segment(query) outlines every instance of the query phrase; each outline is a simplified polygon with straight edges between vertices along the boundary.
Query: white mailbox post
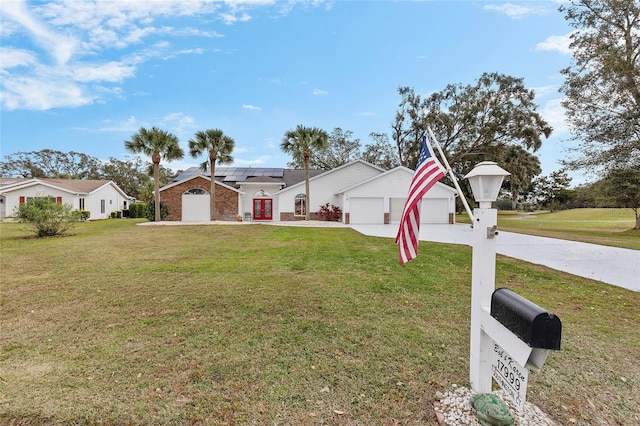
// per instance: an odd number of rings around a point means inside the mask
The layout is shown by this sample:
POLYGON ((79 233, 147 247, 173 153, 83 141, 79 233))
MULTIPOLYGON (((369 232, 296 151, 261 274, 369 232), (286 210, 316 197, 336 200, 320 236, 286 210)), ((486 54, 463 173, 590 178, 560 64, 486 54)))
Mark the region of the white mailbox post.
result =
POLYGON ((470 172, 465 176, 470 182, 475 200, 479 203, 479 208, 474 210, 472 261, 472 289, 471 312, 470 358, 470 383, 473 390, 478 393, 491 393, 492 373, 492 364, 494 349, 494 341, 483 329, 482 325, 483 319, 490 308, 492 294, 495 288, 495 279, 497 220, 497 210, 492 208, 492 204, 497 198, 503 179, 510 174, 501 168, 494 162, 485 161, 480 163, 470 172))
POLYGON ((492 162, 481 162, 467 176, 471 185, 474 196, 480 207, 474 210, 473 237, 471 322, 470 347, 470 385, 476 393, 491 393, 493 378, 504 389, 508 397, 513 400, 518 411, 523 411, 525 402, 529 367, 541 368, 547 357, 549 350, 559 350, 562 324, 558 317, 505 288, 495 291, 496 242, 497 230, 497 210, 490 207, 496 201, 503 179, 510 174, 492 162))

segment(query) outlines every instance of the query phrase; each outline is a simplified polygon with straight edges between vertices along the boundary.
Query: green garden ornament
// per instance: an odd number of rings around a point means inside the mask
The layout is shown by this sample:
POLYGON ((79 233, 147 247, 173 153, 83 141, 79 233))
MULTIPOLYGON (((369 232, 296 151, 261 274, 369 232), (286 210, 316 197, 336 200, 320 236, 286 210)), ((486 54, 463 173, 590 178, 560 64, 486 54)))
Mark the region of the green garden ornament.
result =
POLYGON ((502 400, 492 393, 483 393, 481 394, 476 394, 471 396, 471 404, 476 410, 476 415, 479 421, 482 426, 514 426, 514 418, 507 406, 502 400))

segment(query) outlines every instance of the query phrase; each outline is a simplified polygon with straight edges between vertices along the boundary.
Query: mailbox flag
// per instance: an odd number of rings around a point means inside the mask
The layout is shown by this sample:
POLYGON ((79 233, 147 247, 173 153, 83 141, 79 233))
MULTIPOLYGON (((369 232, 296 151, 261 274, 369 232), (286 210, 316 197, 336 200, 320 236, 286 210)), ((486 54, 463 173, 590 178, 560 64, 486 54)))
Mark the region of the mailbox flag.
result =
POLYGON ((436 183, 444 176, 446 171, 435 156, 428 142, 425 135, 422 141, 420 154, 414 175, 410 184, 408 197, 402 215, 398 232, 395 240, 398 247, 399 260, 402 265, 411 260, 417 256, 420 224, 420 207, 422 198, 432 186, 436 183))

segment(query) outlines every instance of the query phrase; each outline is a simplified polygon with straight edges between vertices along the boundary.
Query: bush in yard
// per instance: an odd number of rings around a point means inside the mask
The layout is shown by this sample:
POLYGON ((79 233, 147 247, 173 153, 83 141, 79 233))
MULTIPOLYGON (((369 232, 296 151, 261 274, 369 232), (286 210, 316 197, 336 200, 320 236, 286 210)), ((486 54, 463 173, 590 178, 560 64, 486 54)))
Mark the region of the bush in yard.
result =
POLYGON ((320 207, 318 214, 323 220, 328 221, 334 221, 338 222, 342 220, 342 212, 341 208, 330 203, 326 203, 320 207))
POLYGON ((129 207, 129 217, 132 218, 142 218, 146 217, 146 214, 147 204, 143 203, 132 203, 129 207))
POLYGON ((89 219, 90 217, 90 211, 86 210, 80 210, 78 211, 79 219, 85 221, 89 219))
POLYGON ((15 211, 14 216, 19 222, 28 223, 32 225, 38 237, 58 236, 63 235, 71 228, 74 223, 82 218, 82 213, 78 210, 73 210, 72 206, 68 204, 58 204, 54 198, 46 197, 39 197, 28 200, 28 203, 20 204, 15 211))
MULTIPOLYGON (((148 203, 146 207, 145 217, 150 221, 155 221, 155 204, 153 203, 148 203)), ((166 204, 161 201, 160 204, 160 210, 161 220, 165 220, 169 213, 168 206, 167 208, 166 204)))

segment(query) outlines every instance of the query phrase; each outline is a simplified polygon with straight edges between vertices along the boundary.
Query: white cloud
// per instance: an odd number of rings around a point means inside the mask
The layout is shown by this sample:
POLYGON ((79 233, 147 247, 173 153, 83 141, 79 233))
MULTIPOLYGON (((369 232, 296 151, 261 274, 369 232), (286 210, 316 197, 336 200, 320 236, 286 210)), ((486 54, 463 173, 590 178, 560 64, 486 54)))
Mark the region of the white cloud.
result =
POLYGON ((270 149, 280 149, 280 141, 274 138, 267 138, 265 139, 264 140, 265 148, 270 149))
POLYGON ((135 116, 130 116, 127 120, 123 121, 113 121, 109 119, 104 120, 102 126, 95 129, 81 129, 91 131, 104 132, 128 133, 132 134, 138 131, 140 127, 145 127, 145 123, 140 123, 135 116))
POLYGON ((364 111, 366 112, 361 112, 357 114, 358 116, 365 117, 371 117, 376 116, 376 114, 372 112, 368 112, 364 111))
POLYGON ((244 146, 238 146, 234 147, 234 154, 243 154, 251 151, 250 150, 250 149, 244 146))
POLYGON ((569 47, 571 42, 571 33, 563 35, 558 36, 558 35, 549 36, 545 41, 541 42, 536 45, 536 50, 543 51, 556 51, 566 55, 571 55, 571 51, 569 47))
POLYGON ((219 33, 216 31, 204 31, 200 29, 196 28, 181 28, 177 29, 172 27, 163 27, 158 29, 158 33, 166 34, 170 35, 179 36, 194 36, 212 38, 221 38, 225 37, 224 35, 219 33))
POLYGON ((275 3, 275 0, 224 0, 225 4, 229 5, 235 8, 242 6, 257 6, 270 5, 275 3))
POLYGON ((492 4, 483 6, 484 10, 490 10, 499 12, 503 13, 512 18, 521 18, 528 15, 545 15, 551 12, 549 9, 545 7, 537 5, 525 4, 521 4, 505 3, 498 5, 492 4))
POLYGON ((131 77, 135 75, 135 67, 131 66, 127 66, 116 62, 109 62, 109 63, 91 66, 81 66, 74 69, 72 73, 75 81, 82 82, 98 81, 115 82, 120 82, 127 78, 131 77))
POLYGON ((246 159, 234 158, 233 165, 242 167, 257 166, 268 164, 271 160, 271 156, 266 155, 262 155, 252 159, 246 159))
MULTIPOLYGON (((95 86, 94 87, 96 92, 98 92, 102 94, 113 95, 118 98, 122 98, 124 94, 124 90, 120 87, 110 87, 99 85, 95 86)), ((104 103, 104 100, 100 100, 99 103, 104 103)))
POLYGON ((78 44, 76 40, 68 36, 61 34, 55 32, 46 24, 32 15, 23 0, 14 0, 1 2, 1 11, 4 19, 9 19, 20 25, 34 41, 37 44, 54 57, 58 64, 64 64, 71 58, 78 44))
POLYGON ((3 78, 3 90, 0 96, 0 103, 4 109, 10 110, 21 109, 44 110, 50 109, 56 107, 77 107, 93 103, 92 97, 86 95, 83 91, 81 87, 63 78, 48 79, 44 78, 25 77, 3 78))
POLYGON ((30 52, 26 50, 9 48, 4 47, 0 47, 0 68, 1 70, 17 67, 25 66, 29 66, 37 64, 37 58, 30 52))
POLYGON ((553 127, 553 136, 557 136, 565 134, 569 131, 566 120, 565 111, 561 104, 562 98, 548 100, 540 110, 540 113, 545 120, 553 127))
MULTIPOLYGON (((229 24, 251 20, 248 10, 266 6, 280 8, 282 3, 272 0, 188 0, 121 1, 105 0, 54 0, 46 2, 28 2, 24 0, 0 0, 2 47, 0 51, 0 75, 1 79, 0 104, 5 109, 45 109, 82 106, 96 102, 105 102, 111 97, 124 96, 123 88, 99 83, 119 83, 135 77, 140 66, 151 59, 171 59, 182 54, 203 54, 205 49, 197 47, 186 47, 174 48, 173 37, 196 37, 219 38, 224 36, 213 29, 160 25, 156 21, 183 16, 195 16, 203 20, 218 18, 229 24), (9 47, 19 37, 26 36, 33 40, 20 49, 9 47)), ((289 0, 286 4, 291 7, 299 3, 314 6, 326 3, 315 0, 289 0)), ((183 117, 182 127, 188 125, 188 117, 183 117)), ((260 108, 249 105, 252 109, 260 108)))
POLYGON ((313 95, 327 95, 329 92, 322 90, 318 89, 314 89, 312 92, 313 95))
POLYGON ((156 32, 156 28, 152 27, 146 27, 142 28, 134 28, 130 31, 128 33, 122 40, 120 44, 123 47, 127 46, 131 44, 136 44, 141 43, 143 38, 147 36, 156 32))
POLYGON ((162 55, 162 59, 166 61, 167 60, 172 59, 179 55, 188 54, 202 54, 205 52, 204 49, 200 48, 196 48, 192 49, 185 49, 173 52, 171 52, 163 56, 162 55))
POLYGON ((551 94, 558 94, 558 86, 556 85, 548 85, 546 86, 542 86, 534 87, 530 88, 535 91, 536 98, 543 98, 551 94))
POLYGON ((243 109, 254 110, 259 111, 263 109, 260 107, 249 104, 243 104, 242 107, 243 109))
POLYGON ((250 20, 251 20, 251 16, 245 13, 242 13, 239 17, 238 15, 237 17, 235 13, 223 13, 219 15, 220 18, 225 24, 230 25, 234 24, 238 22, 246 22, 250 20))
POLYGON ((162 120, 168 124, 166 125, 172 126, 175 132, 181 133, 188 129, 193 127, 194 118, 181 112, 171 113, 167 115, 162 120))
POLYGON ((132 134, 138 131, 141 127, 159 126, 173 133, 181 133, 189 131, 193 128, 194 118, 181 112, 174 112, 166 115, 160 118, 152 118, 151 120, 141 121, 136 116, 131 116, 124 121, 120 121, 108 119, 103 121, 101 126, 96 129, 80 129, 92 132, 103 132, 126 133, 132 134))

